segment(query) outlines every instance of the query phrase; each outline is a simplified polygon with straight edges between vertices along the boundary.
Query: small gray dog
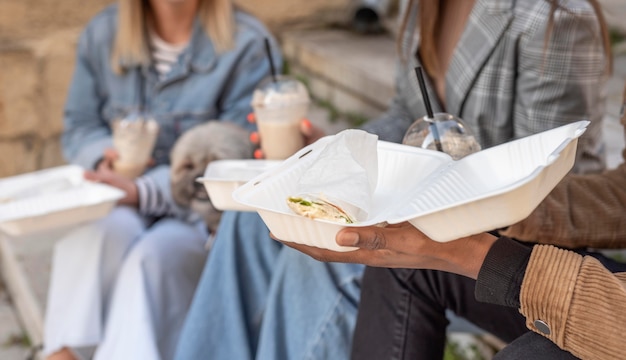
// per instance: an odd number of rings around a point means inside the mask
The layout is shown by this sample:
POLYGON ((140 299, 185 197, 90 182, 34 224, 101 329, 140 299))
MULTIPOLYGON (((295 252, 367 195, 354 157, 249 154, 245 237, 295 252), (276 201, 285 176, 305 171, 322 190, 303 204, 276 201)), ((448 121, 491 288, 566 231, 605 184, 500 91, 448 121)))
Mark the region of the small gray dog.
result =
POLYGON ((201 124, 193 127, 180 136, 173 148, 170 155, 171 165, 171 177, 172 196, 178 205, 189 208, 203 216, 209 232, 215 233, 222 213, 213 206, 203 185, 195 181, 202 176, 207 166, 211 161, 225 159, 238 159, 251 158, 255 147, 249 140, 249 132, 236 124, 216 120, 201 124))

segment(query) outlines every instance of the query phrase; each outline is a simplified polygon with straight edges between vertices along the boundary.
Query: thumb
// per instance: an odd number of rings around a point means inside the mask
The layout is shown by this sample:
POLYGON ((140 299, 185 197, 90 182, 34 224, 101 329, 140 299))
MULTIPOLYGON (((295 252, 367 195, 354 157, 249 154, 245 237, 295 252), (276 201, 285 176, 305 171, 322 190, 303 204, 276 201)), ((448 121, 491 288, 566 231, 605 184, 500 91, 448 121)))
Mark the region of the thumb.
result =
POLYGON ((354 246, 371 250, 377 250, 386 248, 386 240, 383 234, 379 230, 381 228, 373 227, 367 227, 358 229, 350 228, 343 229, 337 234, 336 241, 339 246, 354 246))

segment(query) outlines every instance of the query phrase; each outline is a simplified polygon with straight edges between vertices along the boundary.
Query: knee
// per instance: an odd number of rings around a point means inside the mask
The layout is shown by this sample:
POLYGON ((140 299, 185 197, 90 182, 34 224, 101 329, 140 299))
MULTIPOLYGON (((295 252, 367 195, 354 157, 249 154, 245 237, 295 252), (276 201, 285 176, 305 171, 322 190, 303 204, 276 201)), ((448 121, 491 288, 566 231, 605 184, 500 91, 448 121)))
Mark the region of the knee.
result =
POLYGON ((95 230, 102 237, 102 248, 105 257, 109 254, 116 257, 125 255, 145 230, 144 220, 141 217, 134 209, 127 207, 116 207, 108 216, 99 221, 94 224, 95 230))
POLYGON ((144 221, 137 211, 132 208, 124 206, 118 206, 106 217, 96 223, 107 235, 107 237, 116 238, 133 238, 139 236, 145 228, 144 221))
POLYGON ((203 241, 199 236, 196 238, 195 234, 183 233, 173 233, 170 231, 156 231, 152 230, 144 234, 131 249, 124 263, 124 271, 140 271, 145 274, 156 274, 167 275, 184 274, 191 271, 195 274, 198 268, 202 268, 206 259, 207 252, 204 248, 203 241))
POLYGON ((162 273, 161 269, 164 264, 166 254, 158 248, 157 244, 149 242, 150 239, 142 238, 131 250, 124 262, 123 268, 123 272, 143 272, 153 274, 162 273))

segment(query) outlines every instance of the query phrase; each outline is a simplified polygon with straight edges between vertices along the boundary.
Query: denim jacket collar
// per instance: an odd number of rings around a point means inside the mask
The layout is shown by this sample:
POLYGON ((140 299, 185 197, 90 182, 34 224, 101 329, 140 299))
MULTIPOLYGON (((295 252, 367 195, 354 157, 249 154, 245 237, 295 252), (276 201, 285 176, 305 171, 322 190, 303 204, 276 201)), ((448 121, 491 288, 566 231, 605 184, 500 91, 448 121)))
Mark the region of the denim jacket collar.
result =
POLYGON ((217 55, 213 43, 207 35, 199 19, 194 20, 194 30, 190 46, 187 50, 191 53, 191 60, 188 58, 184 61, 191 61, 191 65, 192 69, 197 72, 204 72, 209 71, 213 66, 214 68, 217 59, 217 55))

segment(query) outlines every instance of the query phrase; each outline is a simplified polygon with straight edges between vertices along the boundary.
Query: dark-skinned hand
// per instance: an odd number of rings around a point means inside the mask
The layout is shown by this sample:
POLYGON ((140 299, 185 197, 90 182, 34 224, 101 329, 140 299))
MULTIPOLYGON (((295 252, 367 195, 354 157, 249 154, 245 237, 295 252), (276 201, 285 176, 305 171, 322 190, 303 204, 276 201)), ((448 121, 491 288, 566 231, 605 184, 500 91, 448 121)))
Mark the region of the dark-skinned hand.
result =
POLYGON ((306 254, 317 260, 325 262, 334 262, 357 263, 375 267, 398 268, 429 269, 451 272, 472 278, 476 278, 488 251, 497 238, 486 233, 471 236, 448 242, 438 242, 431 239, 409 223, 404 223, 382 227, 377 226, 359 227, 347 227, 338 232, 336 239, 337 244, 341 246, 358 247, 355 251, 338 252, 281 240, 288 239, 276 239, 288 246, 306 254))

